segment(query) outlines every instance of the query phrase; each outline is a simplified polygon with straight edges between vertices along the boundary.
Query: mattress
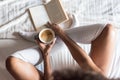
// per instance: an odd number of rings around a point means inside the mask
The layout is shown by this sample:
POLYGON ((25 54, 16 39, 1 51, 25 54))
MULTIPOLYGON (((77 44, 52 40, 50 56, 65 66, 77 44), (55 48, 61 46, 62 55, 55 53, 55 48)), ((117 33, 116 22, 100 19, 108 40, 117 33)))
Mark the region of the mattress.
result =
MULTIPOLYGON (((14 32, 17 32, 21 30, 30 31, 34 30, 33 29, 33 26, 30 19, 27 8, 43 4, 43 2, 46 0, 0 0, 0 79, 5 80, 13 80, 12 76, 8 73, 5 67, 5 61, 8 56, 14 52, 18 50, 19 50, 34 46, 35 44, 31 42, 29 42, 23 39, 17 34, 14 32)), ((120 69, 117 67, 116 66, 120 65, 120 61, 119 63, 120 57, 120 53, 119 49, 120 45, 119 39, 120 41, 120 29, 119 31, 120 25, 120 1, 118 0, 71 0, 73 1, 67 0, 61 0, 64 8, 67 13, 74 14, 72 13, 76 14, 79 20, 79 25, 83 26, 84 25, 92 24, 97 23, 112 23, 115 27, 117 30, 117 38, 116 42, 115 53, 114 58, 110 67, 110 71, 108 75, 111 79, 111 77, 115 77, 115 78, 120 76, 120 69)), ((53 65, 54 63, 53 68, 59 69, 58 63, 62 65, 61 68, 64 67, 68 67, 72 65, 77 66, 76 62, 73 60, 66 47, 64 47, 64 50, 61 50, 59 55, 54 55, 51 59, 53 65), (59 61, 58 59, 59 57, 59 61), (67 54, 64 54, 65 53, 67 54)), ((88 53, 89 53, 90 47, 90 45, 80 44, 81 47, 88 53)), ((42 64, 37 66, 38 68, 43 70, 43 66, 42 64)))

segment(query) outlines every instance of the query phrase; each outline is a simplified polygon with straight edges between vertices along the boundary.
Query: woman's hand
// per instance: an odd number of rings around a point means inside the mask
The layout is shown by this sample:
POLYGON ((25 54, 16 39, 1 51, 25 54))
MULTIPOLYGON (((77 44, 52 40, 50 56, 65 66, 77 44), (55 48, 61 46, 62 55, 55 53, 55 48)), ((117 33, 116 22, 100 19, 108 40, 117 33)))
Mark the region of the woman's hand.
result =
POLYGON ((52 40, 54 41, 49 44, 42 43, 39 39, 38 37, 39 36, 35 37, 35 40, 37 44, 38 44, 40 49, 43 56, 44 62, 44 75, 43 80, 51 80, 52 76, 51 77, 52 72, 50 62, 50 58, 49 54, 56 40, 57 39, 52 40))
POLYGON ((43 56, 43 57, 47 56, 50 52, 56 40, 56 38, 53 40, 54 41, 49 44, 46 44, 41 42, 38 37, 35 37, 35 40, 37 44, 38 44, 43 56))
POLYGON ((53 30, 57 35, 64 34, 64 30, 62 28, 61 29, 59 25, 52 23, 52 24, 48 22, 46 25, 47 26, 52 29, 53 29, 53 30))

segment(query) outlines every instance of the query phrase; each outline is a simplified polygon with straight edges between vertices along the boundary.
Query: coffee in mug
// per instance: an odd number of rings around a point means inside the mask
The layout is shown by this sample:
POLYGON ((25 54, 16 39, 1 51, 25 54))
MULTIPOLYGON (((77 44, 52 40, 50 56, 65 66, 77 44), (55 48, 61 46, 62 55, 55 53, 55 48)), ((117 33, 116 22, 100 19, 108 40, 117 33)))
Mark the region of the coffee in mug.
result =
POLYGON ((42 29, 39 33, 39 37, 40 41, 47 44, 52 42, 55 37, 55 34, 53 30, 49 28, 46 28, 42 29))

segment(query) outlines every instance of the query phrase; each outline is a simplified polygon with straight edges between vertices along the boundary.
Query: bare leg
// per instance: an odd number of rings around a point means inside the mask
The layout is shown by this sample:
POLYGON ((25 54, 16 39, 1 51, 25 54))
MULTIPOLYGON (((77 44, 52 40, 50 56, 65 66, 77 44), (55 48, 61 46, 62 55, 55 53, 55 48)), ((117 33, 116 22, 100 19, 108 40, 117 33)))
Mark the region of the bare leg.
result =
POLYGON ((109 67, 110 63, 112 59, 114 49, 115 39, 115 32, 113 26, 109 24, 108 23, 102 32, 92 43, 92 45, 90 55, 95 64, 105 73, 103 74, 107 74, 109 67))
POLYGON ((43 80, 42 77, 43 76, 39 74, 41 73, 31 64, 23 61, 17 58, 13 57, 9 57, 6 61, 6 67, 7 69, 12 75, 16 80, 43 80))
POLYGON ((83 70, 88 70, 95 71, 101 73, 103 73, 100 68, 96 66, 96 65, 92 60, 81 47, 76 44, 63 30, 57 25, 56 24, 52 24, 48 23, 49 27, 50 25, 51 27, 56 33, 63 41, 66 45, 71 53, 72 56, 75 60, 80 66, 83 70))
POLYGON ((111 61, 114 48, 115 40, 115 32, 113 27, 111 26, 113 25, 107 24, 106 26, 103 30, 101 34, 93 41, 92 40, 91 54, 90 52, 91 59, 87 54, 86 56, 86 52, 80 47, 70 38, 65 34, 63 30, 59 28, 60 27, 55 24, 51 25, 52 24, 49 24, 54 31, 56 32, 65 43, 69 49, 73 57, 81 67, 83 69, 89 70, 93 70, 97 72, 99 72, 105 75, 107 74, 108 68, 110 64, 111 61))

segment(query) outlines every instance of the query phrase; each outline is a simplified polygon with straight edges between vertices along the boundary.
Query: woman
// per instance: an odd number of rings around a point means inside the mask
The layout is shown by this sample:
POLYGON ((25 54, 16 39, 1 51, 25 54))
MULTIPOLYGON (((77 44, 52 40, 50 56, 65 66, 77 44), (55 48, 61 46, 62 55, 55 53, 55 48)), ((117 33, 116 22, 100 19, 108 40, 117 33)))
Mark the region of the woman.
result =
MULTIPOLYGON (((53 52, 56 53, 56 51, 60 51, 56 48, 58 45, 59 47, 62 42, 61 40, 62 39, 68 47, 73 57, 81 67, 81 68, 85 70, 89 70, 94 71, 100 73, 105 76, 107 76, 107 74, 112 57, 114 48, 115 38, 115 32, 113 26, 110 24, 93 24, 95 25, 90 25, 82 27, 73 28, 65 31, 65 32, 58 28, 59 27, 54 27, 57 25, 53 25, 52 29, 59 35, 61 39, 59 39, 57 39, 55 44, 52 49, 50 54, 52 53, 53 56, 53 52), (91 43, 91 47, 90 56, 87 55, 85 51, 78 46, 77 46, 75 42, 84 43, 91 43), (75 35, 78 34, 80 35, 75 35), (87 64, 87 68, 86 66, 87 64), (64 34, 65 33, 65 36, 64 34)), ((15 53, 10 57, 8 58, 6 62, 6 66, 8 70, 12 75, 15 79, 20 80, 42 80, 42 76, 43 74, 37 70, 34 66, 34 65, 38 64, 39 60, 40 59, 41 59, 39 52, 41 53, 39 50, 39 48, 34 48, 36 49, 30 49, 19 51, 15 53)), ((50 23, 49 26, 52 26, 50 23)))
POLYGON ((53 75, 52 73, 50 65, 50 56, 49 54, 51 49, 55 42, 55 39, 52 43, 47 45, 39 41, 39 40, 40 39, 36 38, 37 45, 38 44, 43 56, 44 62, 44 80, 89 80, 87 79, 92 80, 108 80, 107 78, 103 76, 104 74, 105 73, 101 70, 102 69, 95 65, 93 61, 91 61, 91 60, 82 49, 68 36, 66 34, 58 25, 54 24, 52 24, 48 23, 50 27, 51 28, 55 31, 57 35, 61 38, 66 45, 70 51, 73 57, 76 61, 81 67, 81 69, 72 70, 70 69, 71 70, 67 69, 69 70, 57 71, 53 72, 53 75))

